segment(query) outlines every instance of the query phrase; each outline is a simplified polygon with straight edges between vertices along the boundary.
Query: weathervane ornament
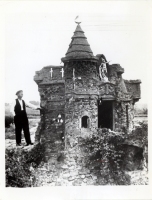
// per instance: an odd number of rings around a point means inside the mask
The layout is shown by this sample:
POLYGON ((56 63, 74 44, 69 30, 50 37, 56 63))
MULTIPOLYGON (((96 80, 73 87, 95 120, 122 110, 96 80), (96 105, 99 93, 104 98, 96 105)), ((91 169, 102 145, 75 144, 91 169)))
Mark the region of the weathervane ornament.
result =
POLYGON ((80 17, 78 15, 75 19, 75 23, 80 24, 81 22, 80 17))

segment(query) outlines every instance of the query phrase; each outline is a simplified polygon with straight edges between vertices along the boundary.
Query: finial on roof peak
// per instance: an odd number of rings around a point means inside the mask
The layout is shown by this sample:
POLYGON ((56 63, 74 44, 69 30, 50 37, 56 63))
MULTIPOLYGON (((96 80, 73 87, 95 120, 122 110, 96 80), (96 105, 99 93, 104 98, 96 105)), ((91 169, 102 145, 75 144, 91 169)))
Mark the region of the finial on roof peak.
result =
POLYGON ((75 19, 75 23, 77 23, 78 25, 82 22, 81 21, 79 17, 78 15, 75 19))

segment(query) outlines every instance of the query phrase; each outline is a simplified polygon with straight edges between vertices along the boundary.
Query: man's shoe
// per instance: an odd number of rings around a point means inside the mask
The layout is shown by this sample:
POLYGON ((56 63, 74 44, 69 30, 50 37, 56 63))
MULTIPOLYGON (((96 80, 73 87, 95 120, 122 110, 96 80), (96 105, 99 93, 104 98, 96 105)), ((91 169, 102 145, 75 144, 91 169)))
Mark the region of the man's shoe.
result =
POLYGON ((19 144, 16 144, 16 146, 22 146, 20 142, 19 144))
POLYGON ((26 144, 26 146, 33 145, 32 141, 31 143, 26 144))

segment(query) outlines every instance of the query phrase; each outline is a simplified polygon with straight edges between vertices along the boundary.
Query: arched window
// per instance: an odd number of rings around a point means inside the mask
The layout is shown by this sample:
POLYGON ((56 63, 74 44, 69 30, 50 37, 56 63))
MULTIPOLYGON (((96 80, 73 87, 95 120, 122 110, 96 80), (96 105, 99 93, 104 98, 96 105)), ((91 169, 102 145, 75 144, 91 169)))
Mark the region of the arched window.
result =
POLYGON ((84 128, 89 128, 89 117, 87 116, 83 116, 81 122, 82 122, 81 127, 84 128))

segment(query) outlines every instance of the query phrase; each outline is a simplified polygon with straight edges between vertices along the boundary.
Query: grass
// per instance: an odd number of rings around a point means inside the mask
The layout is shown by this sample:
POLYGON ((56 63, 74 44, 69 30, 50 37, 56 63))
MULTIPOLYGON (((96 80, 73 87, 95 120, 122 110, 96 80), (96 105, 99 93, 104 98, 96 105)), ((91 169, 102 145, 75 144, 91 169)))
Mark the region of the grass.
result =
POLYGON ((6 172, 5 170, 6 176, 6 187, 21 187, 19 188, 26 187, 32 187, 36 179, 35 174, 31 172, 41 163, 41 162, 44 158, 44 148, 42 145, 38 144, 31 149, 31 151, 29 151, 18 149, 6 149, 5 155, 6 159, 5 166, 6 172))
MULTIPOLYGON (((13 124, 11 124, 10 127, 5 128, 5 139, 9 139, 14 140, 15 138, 15 125, 13 124)), ((36 126, 36 125, 39 121, 39 119, 29 119, 29 127, 30 129, 36 126)))
POLYGON ((9 128, 5 128, 5 139, 8 139, 15 140, 15 126, 14 125, 10 125, 10 127, 9 128))

